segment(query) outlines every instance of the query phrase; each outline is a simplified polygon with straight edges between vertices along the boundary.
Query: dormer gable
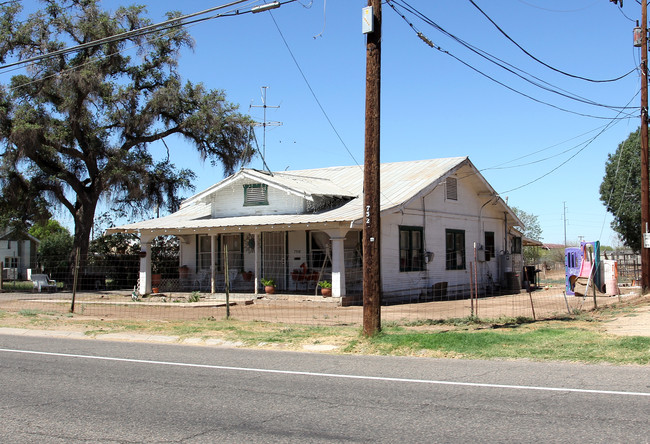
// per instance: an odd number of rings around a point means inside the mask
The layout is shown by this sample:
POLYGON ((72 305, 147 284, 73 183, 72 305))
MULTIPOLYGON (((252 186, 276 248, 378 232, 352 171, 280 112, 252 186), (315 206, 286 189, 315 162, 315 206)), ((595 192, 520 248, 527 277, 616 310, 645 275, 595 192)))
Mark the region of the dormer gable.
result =
POLYGON ((328 179, 316 177, 308 177, 283 173, 277 173, 271 174, 255 170, 245 169, 225 179, 219 183, 192 197, 184 202, 183 206, 204 203, 211 205, 212 218, 253 215, 296 214, 312 213, 334 208, 344 204, 356 197, 328 179))

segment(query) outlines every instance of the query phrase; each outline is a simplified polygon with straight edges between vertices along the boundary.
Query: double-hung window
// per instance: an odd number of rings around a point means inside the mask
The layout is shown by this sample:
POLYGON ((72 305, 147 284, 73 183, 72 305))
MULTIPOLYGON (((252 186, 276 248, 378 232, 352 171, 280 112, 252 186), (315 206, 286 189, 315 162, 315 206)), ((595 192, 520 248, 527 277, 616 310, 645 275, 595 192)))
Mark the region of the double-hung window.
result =
POLYGON ((485 235, 485 260, 488 261, 493 257, 495 257, 495 239, 494 232, 487 232, 486 230, 485 235))
POLYGON ((446 229, 446 270, 463 270, 466 268, 465 259, 465 230, 446 229))
POLYGON ((400 272, 419 271, 424 270, 423 227, 417 227, 399 226, 400 252, 400 272))

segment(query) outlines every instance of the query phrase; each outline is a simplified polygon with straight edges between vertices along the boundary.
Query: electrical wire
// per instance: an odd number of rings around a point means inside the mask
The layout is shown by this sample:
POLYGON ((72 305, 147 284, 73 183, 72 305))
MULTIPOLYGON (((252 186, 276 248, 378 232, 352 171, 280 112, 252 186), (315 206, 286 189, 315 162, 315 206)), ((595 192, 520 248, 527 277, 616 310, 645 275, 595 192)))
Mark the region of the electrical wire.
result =
MULTIPOLYGON (((529 83, 548 92, 554 93, 566 98, 590 105, 602 107, 617 111, 625 108, 617 106, 605 105, 579 96, 557 87, 490 54, 470 44, 445 30, 436 23, 412 7, 404 1, 392 0, 388 0, 389 5, 414 31, 426 44, 435 49, 437 49, 464 64, 478 73, 499 84, 516 92, 541 103, 560 109, 564 111, 578 114, 584 116, 604 119, 608 119, 611 117, 599 117, 591 115, 578 113, 563 108, 559 108, 547 102, 539 100, 508 86, 468 64, 449 52, 434 44, 420 32, 417 29, 414 24, 405 17, 405 15, 397 11, 395 4, 419 18, 442 33, 481 57, 529 83), (533 78, 539 82, 533 81, 519 74, 515 70, 533 78), (540 84, 544 83, 550 87, 540 84)), ((631 107, 627 109, 637 109, 637 107, 631 107)), ((630 73, 638 68, 635 67, 630 73)))
MULTIPOLYGON (((188 21, 184 21, 190 18, 195 17, 248 2, 253 4, 260 0, 237 0, 226 4, 214 7, 201 11, 177 17, 158 23, 104 38, 71 47, 24 59, 0 66, 0 70, 5 70, 13 67, 41 61, 54 57, 106 44, 143 36, 153 33, 184 26, 228 15, 229 14, 220 14, 188 21)), ((249 10, 247 11, 235 11, 234 14, 238 15, 246 13, 253 13, 249 10)), ((285 0, 280 3, 281 5, 298 1, 296 0, 285 0)), ((231 11, 230 15, 234 15, 231 11)))
POLYGON ((498 31, 524 53, 532 59, 544 66, 556 72, 569 77, 595 83, 603 83, 614 82, 622 79, 635 70, 633 70, 616 78, 608 79, 592 79, 585 77, 568 73, 562 70, 556 68, 544 62, 533 55, 525 49, 505 32, 494 20, 490 17, 472 0, 468 0, 498 31))
MULTIPOLYGON (((10 91, 60 76, 77 70, 101 60, 123 53, 135 48, 143 46, 140 42, 133 45, 103 56, 58 72, 53 74, 41 77, 25 83, 8 88, 10 91)), ((240 15, 253 12, 251 11, 230 10, 230 11, 207 17, 184 22, 181 26, 187 28, 208 20, 236 15, 240 15)), ((172 29, 177 29, 178 25, 170 25, 156 29, 155 32, 171 30, 166 34, 170 34, 172 29)), ((151 43, 163 37, 164 34, 147 40, 147 43, 151 43)), ((23 66, 16 66, 4 72, 8 72, 23 69, 23 66)), ((153 30, 144 34, 143 37, 152 34, 153 30)), ((253 4, 258 0, 248 0, 253 4)), ((291 0, 285 3, 288 3, 297 0, 291 0)), ((190 14, 194 16, 195 14, 190 14)))
POLYGON ((566 140, 552 145, 538 150, 524 155, 496 165, 479 170, 483 171, 495 169, 502 169, 498 168, 511 163, 523 159, 559 146, 583 136, 587 135, 604 127, 604 125, 599 127, 578 135, 566 140))
MULTIPOLYGON (((518 190, 538 181, 547 176, 551 174, 566 164, 573 159, 591 144, 606 131, 621 120, 612 119, 608 124, 603 127, 600 131, 581 148, 575 153, 562 163, 549 171, 533 180, 528 182, 524 184, 506 191, 499 193, 500 194, 505 194, 513 191, 518 190)), ((635 98, 633 97, 629 103, 635 98)))
POLYGON ((334 125, 317 96, 291 49, 280 28, 273 14, 269 10, 269 13, 283 42, 299 72, 304 81, 317 104, 330 126, 345 149, 357 166, 361 166, 358 162, 334 125))
POLYGON ((551 12, 564 13, 570 13, 582 11, 588 9, 600 1, 598 0, 594 1, 592 4, 584 7, 575 9, 567 10, 560 10, 547 8, 532 4, 527 2, 523 0, 517 0, 521 3, 534 8, 542 10, 551 12))

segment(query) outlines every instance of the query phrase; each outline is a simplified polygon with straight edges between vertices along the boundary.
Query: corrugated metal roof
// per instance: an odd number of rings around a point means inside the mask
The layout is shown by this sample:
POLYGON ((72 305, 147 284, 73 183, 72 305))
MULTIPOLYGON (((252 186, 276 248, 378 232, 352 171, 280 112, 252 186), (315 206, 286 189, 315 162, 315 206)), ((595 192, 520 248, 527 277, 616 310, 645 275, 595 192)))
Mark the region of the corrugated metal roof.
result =
MULTIPOLYGON (((243 170, 220 183, 233 180, 239 174, 254 177, 310 195, 354 197, 348 202, 337 208, 318 213, 277 215, 265 215, 211 218, 210 204, 200 203, 199 197, 204 197, 212 192, 218 192, 219 184, 211 187, 188 199, 179 211, 168 216, 109 229, 108 232, 135 231, 153 229, 181 230, 186 229, 281 225, 341 222, 352 223, 361 219, 363 214, 363 166, 351 166, 289 171, 276 173, 272 176, 255 170, 243 170)), ((464 165, 468 165, 479 175, 467 157, 454 157, 438 159, 389 163, 381 164, 380 171, 381 195, 380 199, 382 212, 405 204, 420 193, 432 189, 446 177, 464 165)))

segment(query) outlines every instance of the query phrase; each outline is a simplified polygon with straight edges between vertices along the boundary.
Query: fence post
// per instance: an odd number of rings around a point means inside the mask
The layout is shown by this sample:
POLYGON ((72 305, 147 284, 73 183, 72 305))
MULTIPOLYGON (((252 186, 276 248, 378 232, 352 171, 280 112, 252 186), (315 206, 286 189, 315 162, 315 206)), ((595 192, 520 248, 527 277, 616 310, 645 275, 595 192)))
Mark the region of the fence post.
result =
POLYGON ((470 277, 469 275, 470 281, 470 307, 471 312, 470 313, 470 317, 473 318, 474 316, 474 296, 473 277, 474 273, 473 272, 473 262, 469 262, 470 268, 470 277))
POLYGON ((3 288, 3 278, 4 262, 0 262, 0 292, 3 288))
POLYGON ((79 260, 79 255, 80 251, 79 248, 76 249, 75 260, 74 274, 73 281, 72 298, 70 312, 74 314, 74 309, 76 293, 77 284, 78 280, 79 260))

